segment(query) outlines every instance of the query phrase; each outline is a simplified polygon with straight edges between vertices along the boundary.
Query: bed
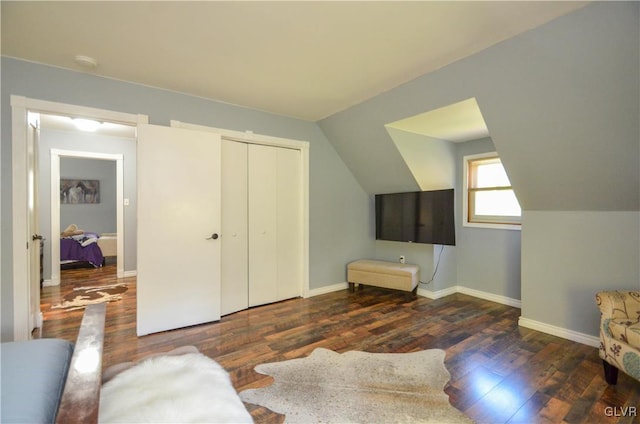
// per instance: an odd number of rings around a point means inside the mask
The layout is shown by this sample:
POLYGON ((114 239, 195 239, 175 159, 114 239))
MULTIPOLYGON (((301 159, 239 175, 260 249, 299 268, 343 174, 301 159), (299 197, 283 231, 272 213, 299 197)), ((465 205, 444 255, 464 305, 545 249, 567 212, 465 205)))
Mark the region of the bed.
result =
POLYGON ((60 240, 60 254, 61 268, 68 268, 82 266, 102 267, 104 263, 104 256, 98 242, 99 238, 99 234, 88 232, 84 232, 81 234, 66 236, 62 236, 60 240))
POLYGON ((104 257, 107 258, 113 258, 117 257, 117 233, 100 233, 97 243, 101 250, 104 257))

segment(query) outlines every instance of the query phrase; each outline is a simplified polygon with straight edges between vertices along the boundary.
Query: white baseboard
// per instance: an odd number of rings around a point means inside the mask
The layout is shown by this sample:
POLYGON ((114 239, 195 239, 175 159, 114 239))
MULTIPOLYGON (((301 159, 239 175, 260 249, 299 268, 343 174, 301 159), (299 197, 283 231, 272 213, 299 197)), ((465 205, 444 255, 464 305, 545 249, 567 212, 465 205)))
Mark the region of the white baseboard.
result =
POLYGON ((521 316, 518 323, 520 326, 538 331, 583 344, 594 347, 599 347, 600 343, 600 339, 597 337, 578 332, 560 327, 529 319, 521 316))
POLYGON ((59 280, 55 281, 50 279, 45 279, 43 282, 43 287, 58 286, 60 285, 60 281, 59 280))
MULTIPOLYGON (((132 277, 136 277, 137 275, 137 270, 133 270, 129 271, 124 271, 123 277, 122 278, 132 277)), ((119 276, 118 278, 120 278, 119 276)))
POLYGON ((521 308, 521 300, 511 298, 504 296, 494 294, 469 288, 462 286, 456 286, 456 291, 460 293, 502 304, 510 306, 517 308, 521 308))
POLYGON ((306 298, 316 296, 333 292, 343 290, 348 288, 348 282, 339 283, 314 289, 311 289, 303 295, 306 298))
MULTIPOLYGON (((521 308, 521 301, 516 299, 506 297, 461 286, 455 286, 435 291, 428 290, 418 287, 417 294, 430 299, 439 299, 455 293, 463 293, 475 297, 518 308, 521 308)), ((343 283, 339 283, 310 290, 304 297, 311 297, 337 291, 347 289, 349 283, 345 282, 343 283)))
POLYGON ((418 295, 426 297, 430 299, 438 299, 456 293, 460 293, 502 304, 518 308, 521 308, 521 302, 520 300, 507 297, 462 286, 457 285, 448 288, 436 291, 433 291, 420 288, 418 290, 418 295))
POLYGON ((435 292, 430 290, 423 289, 419 287, 417 293, 419 295, 433 300, 442 298, 457 292, 456 287, 452 287, 436 291, 435 292))

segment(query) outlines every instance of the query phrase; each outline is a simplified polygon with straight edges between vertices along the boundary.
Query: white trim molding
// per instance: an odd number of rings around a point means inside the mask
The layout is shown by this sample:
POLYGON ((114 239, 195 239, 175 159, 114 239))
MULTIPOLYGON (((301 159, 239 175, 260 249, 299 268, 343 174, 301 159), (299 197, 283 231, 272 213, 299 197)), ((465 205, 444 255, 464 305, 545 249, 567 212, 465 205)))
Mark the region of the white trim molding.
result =
POLYGON ((457 286, 452 287, 440 290, 434 291, 418 288, 417 294, 424 297, 434 300, 438 299, 457 293, 457 286))
POLYGON ((339 283, 314 289, 311 289, 305 292, 303 296, 305 298, 312 297, 325 294, 342 290, 348 289, 348 282, 339 283))
POLYGON ((117 261, 117 278, 122 278, 125 276, 124 265, 124 240, 125 236, 124 219, 124 169, 123 164, 124 158, 124 154, 113 154, 93 152, 87 152, 67 150, 52 148, 50 152, 51 167, 50 174, 51 187, 50 192, 51 196, 50 200, 51 206, 51 236, 52 240, 51 247, 51 281, 52 285, 60 285, 60 245, 57 241, 58 234, 60 234, 60 200, 59 192, 60 170, 60 157, 104 160, 115 162, 116 168, 116 233, 118 234, 117 241, 117 257, 122 259, 117 261))
POLYGON ((521 302, 520 300, 507 297, 462 286, 457 285, 440 290, 434 291, 418 288, 418 294, 429 299, 439 299, 456 293, 460 293, 505 305, 517 308, 521 308, 521 302))
POLYGON ((506 223, 476 222, 469 222, 469 201, 468 197, 469 193, 469 162, 480 159, 495 157, 499 158, 498 152, 494 151, 477 154, 467 155, 463 156, 463 172, 462 207, 462 223, 463 227, 494 229, 500 229, 521 231, 521 223, 513 224, 506 223))
POLYGON ((520 326, 548 334, 569 340, 594 347, 599 347, 600 343, 600 339, 597 337, 560 327, 555 326, 538 321, 529 319, 521 316, 518 323, 520 326))
POLYGON ((124 113, 94 108, 28 98, 23 96, 11 95, 12 121, 11 135, 12 141, 12 208, 11 219, 13 235, 12 245, 13 283, 13 340, 29 340, 31 332, 29 318, 31 314, 30 308, 28 280, 29 272, 29 253, 25 245, 29 239, 27 217, 28 219, 27 202, 28 177, 27 160, 27 136, 28 112, 37 112, 83 118, 89 118, 105 121, 136 126, 142 123, 148 123, 148 115, 124 113))
POLYGON ((510 306, 521 309, 521 300, 516 299, 491 293, 468 288, 463 286, 456 286, 457 292, 490 301, 510 306))

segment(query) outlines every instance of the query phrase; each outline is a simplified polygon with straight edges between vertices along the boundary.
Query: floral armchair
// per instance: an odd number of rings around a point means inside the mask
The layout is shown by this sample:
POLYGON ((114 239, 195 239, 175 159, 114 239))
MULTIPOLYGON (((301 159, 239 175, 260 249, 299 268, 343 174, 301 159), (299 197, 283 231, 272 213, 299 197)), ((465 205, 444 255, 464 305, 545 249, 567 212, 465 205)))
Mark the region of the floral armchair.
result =
POLYGON ((596 301, 601 313, 599 354, 603 361, 605 378, 609 384, 616 384, 619 370, 640 381, 640 291, 603 291, 596 294, 596 301))

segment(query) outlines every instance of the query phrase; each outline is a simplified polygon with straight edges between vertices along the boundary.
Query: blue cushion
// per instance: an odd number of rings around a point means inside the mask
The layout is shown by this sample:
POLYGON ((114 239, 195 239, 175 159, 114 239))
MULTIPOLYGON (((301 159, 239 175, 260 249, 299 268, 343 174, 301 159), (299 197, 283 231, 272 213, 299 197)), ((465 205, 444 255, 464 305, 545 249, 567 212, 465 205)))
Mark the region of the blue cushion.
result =
POLYGON ((3 343, 0 346, 1 376, 1 423, 54 423, 73 351, 73 344, 67 341, 58 339, 37 339, 28 341, 3 343))

